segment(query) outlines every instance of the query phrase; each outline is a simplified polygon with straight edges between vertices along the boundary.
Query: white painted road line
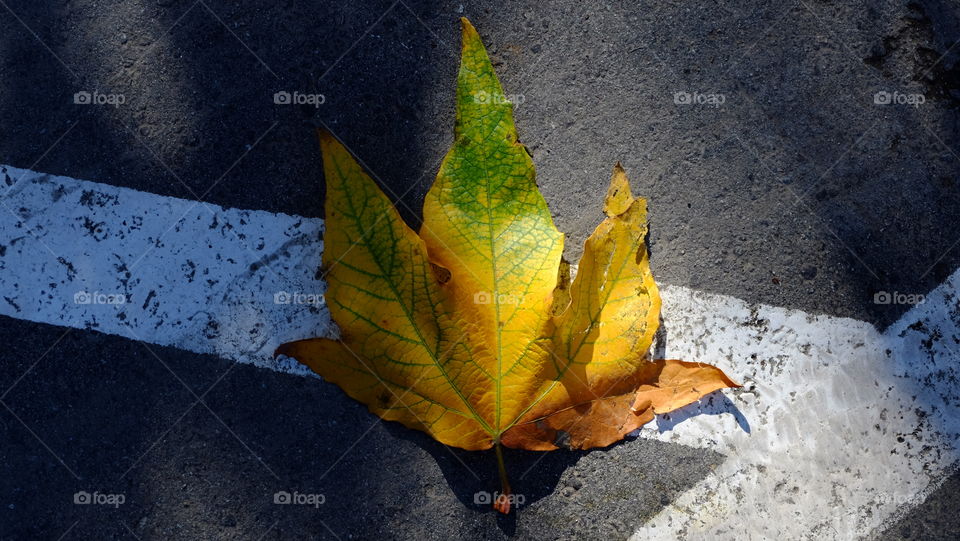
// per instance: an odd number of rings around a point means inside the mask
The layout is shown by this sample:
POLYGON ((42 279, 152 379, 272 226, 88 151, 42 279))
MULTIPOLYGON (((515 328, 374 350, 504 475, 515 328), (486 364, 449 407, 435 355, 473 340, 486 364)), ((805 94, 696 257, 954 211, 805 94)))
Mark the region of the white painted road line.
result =
POLYGON ((960 274, 960 270, 882 334, 867 323, 763 306, 751 306, 738 299, 667 286, 663 292, 668 356, 711 362, 745 384, 743 389, 713 398, 656 420, 659 426, 643 428, 643 436, 715 450, 728 457, 713 474, 682 495, 638 531, 633 539, 854 539, 868 537, 922 501, 956 466, 960 433, 960 274))
POLYGON ((292 372, 307 373, 302 366, 291 361, 277 363, 271 358, 274 348, 284 341, 331 332, 329 314, 320 301, 324 288, 316 276, 321 260, 323 221, 265 212, 231 209, 0 165, 0 190, 5 190, 0 209, 0 314, 27 320, 102 332, 292 372))
MULTIPOLYGON (((845 539, 866 537, 883 524, 916 504, 948 474, 958 458, 960 314, 960 270, 883 334, 867 323, 766 306, 753 306, 734 298, 667 286, 663 288, 667 356, 713 363, 747 385, 657 419, 657 425, 643 429, 643 436, 716 450, 728 456, 716 472, 677 499, 635 534, 636 539, 845 539)), ((219 356, 280 371, 307 373, 291 361, 273 362, 271 351, 283 341, 335 333, 325 307, 318 303, 324 287, 317 274, 322 246, 323 220, 218 207, 90 182, 0 166, 0 189, 7 188, 0 209, 0 314, 25 320, 97 331, 219 356)))

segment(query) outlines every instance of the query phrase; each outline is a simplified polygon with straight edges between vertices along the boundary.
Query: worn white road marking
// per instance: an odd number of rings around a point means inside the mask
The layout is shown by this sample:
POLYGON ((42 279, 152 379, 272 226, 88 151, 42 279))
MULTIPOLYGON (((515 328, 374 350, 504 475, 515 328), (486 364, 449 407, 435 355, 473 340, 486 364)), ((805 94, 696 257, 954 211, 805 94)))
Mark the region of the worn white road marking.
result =
POLYGON ((869 537, 921 501, 956 467, 960 434, 960 270, 883 333, 863 322, 764 306, 752 306, 734 298, 667 286, 663 293, 667 356, 712 362, 746 384, 743 389, 710 398, 657 420, 657 426, 643 427, 643 436, 715 450, 727 456, 717 471, 675 500, 634 535, 634 539, 853 539, 869 537))
POLYGON ((0 190, 5 190, 0 209, 0 314, 32 321, 98 331, 255 364, 279 370, 307 373, 298 363, 272 361, 272 351, 283 341, 331 332, 329 314, 322 303, 323 283, 317 276, 322 248, 323 221, 260 211, 230 209, 101 184, 0 166, 0 190))
MULTIPOLYGON (((869 536, 881 524, 916 504, 940 482, 958 460, 960 313, 960 271, 884 333, 863 322, 765 306, 753 306, 734 298, 668 286, 663 289, 667 356, 714 363, 747 385, 739 391, 713 394, 702 402, 658 419, 641 435, 715 450, 728 456, 716 472, 676 500, 635 534, 636 539, 845 539, 869 536)), ((273 349, 283 341, 335 333, 321 295, 325 289, 318 275, 322 245, 323 220, 213 206, 106 185, 0 166, 0 273, 0 314, 31 321, 99 331, 295 373, 307 373, 293 362, 271 360, 273 349)))

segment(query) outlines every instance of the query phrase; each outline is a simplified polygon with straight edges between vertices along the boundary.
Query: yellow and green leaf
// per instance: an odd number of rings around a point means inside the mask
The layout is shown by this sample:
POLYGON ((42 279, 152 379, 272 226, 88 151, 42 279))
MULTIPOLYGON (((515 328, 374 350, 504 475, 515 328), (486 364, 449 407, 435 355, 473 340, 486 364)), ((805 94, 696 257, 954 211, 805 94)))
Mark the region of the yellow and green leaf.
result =
POLYGON ((277 352, 298 359, 380 416, 426 432, 444 444, 475 450, 504 446, 535 450, 555 450, 559 444, 580 449, 610 445, 658 414, 686 405, 715 390, 737 385, 718 369, 701 363, 650 359, 649 352, 659 323, 660 297, 649 267, 646 200, 633 196, 624 169, 617 163, 603 207, 606 217, 586 243, 575 279, 562 257, 563 239, 536 184, 534 164, 517 136, 512 111, 476 30, 463 18, 462 59, 457 81, 455 139, 424 202, 422 226, 418 234, 407 226, 383 192, 340 142, 326 132, 320 134, 327 188, 324 263, 329 310, 341 333, 338 340, 318 338, 284 344, 277 352))

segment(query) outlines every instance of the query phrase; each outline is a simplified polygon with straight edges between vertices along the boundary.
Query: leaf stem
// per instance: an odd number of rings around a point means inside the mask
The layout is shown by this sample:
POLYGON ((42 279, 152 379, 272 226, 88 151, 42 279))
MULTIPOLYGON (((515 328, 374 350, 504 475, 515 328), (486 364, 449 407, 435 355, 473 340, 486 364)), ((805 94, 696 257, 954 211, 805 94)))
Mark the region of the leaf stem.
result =
POLYGON ((504 462, 501 443, 498 440, 495 445, 495 449, 501 485, 501 491, 494 501, 493 504, 494 509, 504 514, 509 514, 511 506, 512 494, 504 462))

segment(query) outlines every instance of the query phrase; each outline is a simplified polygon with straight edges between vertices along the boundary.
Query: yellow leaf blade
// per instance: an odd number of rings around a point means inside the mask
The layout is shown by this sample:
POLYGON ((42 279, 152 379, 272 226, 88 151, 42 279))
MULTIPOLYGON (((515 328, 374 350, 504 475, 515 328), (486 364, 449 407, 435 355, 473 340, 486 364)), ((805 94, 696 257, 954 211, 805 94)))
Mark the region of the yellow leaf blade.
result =
POLYGON ((571 286, 571 302, 568 310, 555 319, 556 331, 553 336, 557 353, 571 364, 585 366, 588 385, 596 384, 598 379, 617 380, 632 372, 649 350, 658 327, 661 302, 658 289, 649 266, 649 256, 646 249, 647 219, 646 199, 633 199, 625 172, 618 164, 614 169, 604 208, 607 216, 585 243, 577 274, 571 286))
MULTIPOLYGON (((630 410, 635 404, 635 390, 640 386, 655 384, 663 367, 649 361, 648 354, 658 327, 661 302, 650 268, 645 242, 647 231, 646 200, 632 197, 626 174, 618 163, 614 169, 604 206, 607 217, 587 240, 577 274, 570 288, 570 306, 553 318, 554 328, 549 347, 554 357, 543 367, 544 381, 535 400, 519 421, 519 426, 503 442, 535 448, 554 448, 556 433, 562 430, 570 439, 570 445, 580 448, 608 445, 653 418, 653 409, 640 416, 630 410)), ((676 407, 696 400, 701 396, 689 391, 681 393, 676 389, 669 406, 676 407)), ((708 379, 697 388, 717 390, 716 379, 708 379)), ((660 399, 665 395, 649 395, 660 399)))
MULTIPOLYGON (((342 351, 324 342, 289 350, 291 354, 330 380, 335 373, 341 380, 336 382, 376 411, 410 426, 421 426, 442 442, 469 449, 488 448, 493 440, 483 417, 472 407, 471 390, 489 385, 488 379, 474 362, 465 337, 471 326, 458 324, 445 316, 446 297, 431 268, 423 241, 404 223, 391 202, 344 147, 328 133, 320 134, 326 182, 326 227, 323 264, 326 269, 328 307, 341 332, 342 351), (384 391, 411 390, 418 403, 430 404, 426 412, 418 407, 382 409, 377 405, 384 391), (350 367, 354 376, 336 370, 337 363, 350 367), (371 389, 370 381, 381 381, 380 389, 371 389), (443 414, 442 408, 458 415, 443 414)), ((411 405, 402 399, 397 405, 411 405)))
POLYGON ((399 422, 410 428, 427 432, 443 443, 471 450, 486 449, 490 447, 490 437, 468 412, 460 411, 436 402, 417 388, 390 380, 388 375, 379 375, 372 363, 363 359, 351 351, 341 342, 323 338, 315 338, 283 344, 276 352, 299 360, 325 379, 340 386, 351 398, 367 405, 369 410, 383 419, 399 422))
POLYGON ((476 30, 464 18, 462 56, 457 85, 457 119, 454 145, 445 157, 436 180, 425 199, 421 232, 432 261, 450 270, 453 277, 446 285, 460 320, 476 322, 481 334, 470 337, 489 349, 489 354, 474 358, 493 379, 493 387, 478 396, 477 407, 498 434, 525 407, 525 397, 535 390, 538 360, 543 354, 535 341, 542 336, 562 250, 562 235, 556 230, 546 203, 536 186, 534 166, 525 148, 517 140, 511 103, 507 101, 476 30))

